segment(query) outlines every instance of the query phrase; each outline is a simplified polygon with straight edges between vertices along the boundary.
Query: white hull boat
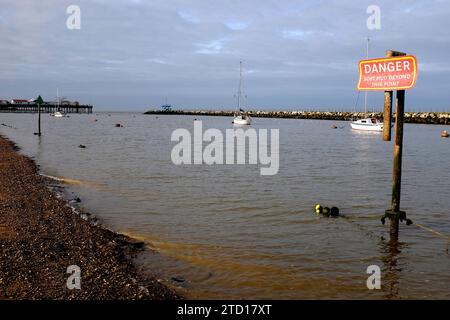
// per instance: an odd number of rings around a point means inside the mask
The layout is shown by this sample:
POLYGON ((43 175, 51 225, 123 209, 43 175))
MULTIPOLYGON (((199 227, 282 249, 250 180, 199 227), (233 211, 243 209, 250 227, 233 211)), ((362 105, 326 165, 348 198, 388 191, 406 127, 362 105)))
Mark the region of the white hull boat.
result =
POLYGON ((383 123, 373 118, 365 118, 367 119, 362 119, 355 121, 351 122, 351 128, 355 130, 366 131, 378 132, 382 132, 383 130, 383 123))
POLYGON ((249 116, 245 115, 237 115, 233 120, 233 124, 240 125, 250 125, 251 123, 251 118, 249 116))
POLYGON ((61 118, 59 117, 63 117, 66 116, 62 113, 58 111, 54 113, 53 116, 56 117, 61 118))
POLYGON ((61 100, 59 96, 59 90, 57 87, 57 98, 56 96, 57 102, 56 100, 57 106, 57 111, 52 114, 53 118, 54 117, 60 118, 65 116, 66 115, 58 110, 60 110, 60 106, 61 100))
POLYGON ((251 123, 251 119, 249 115, 242 109, 243 100, 245 95, 243 94, 242 87, 242 60, 240 63, 240 72, 239 85, 237 94, 238 102, 234 115, 233 124, 238 125, 250 125, 251 123))
MULTIPOLYGON (((350 125, 353 130, 356 130, 370 132, 383 132, 383 123, 374 118, 372 118, 368 117, 367 108, 367 101, 368 97, 367 94, 367 90, 365 93, 365 100, 364 104, 365 114, 365 118, 357 120, 351 122, 350 125)), ((367 53, 366 57, 368 60, 369 56, 369 46, 370 40, 371 39, 367 38, 367 53)), ((358 93, 358 97, 359 99, 359 95, 358 93)), ((356 110, 356 106, 355 104, 355 108, 356 110)))

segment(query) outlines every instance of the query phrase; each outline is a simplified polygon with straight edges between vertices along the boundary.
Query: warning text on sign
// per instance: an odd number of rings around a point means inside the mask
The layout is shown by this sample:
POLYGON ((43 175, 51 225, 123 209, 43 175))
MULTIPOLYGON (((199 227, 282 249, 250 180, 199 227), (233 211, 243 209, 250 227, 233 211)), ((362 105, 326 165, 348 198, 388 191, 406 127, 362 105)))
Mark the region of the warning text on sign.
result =
POLYGON ((411 89, 415 86, 417 79, 417 59, 413 56, 402 56, 400 57, 365 60, 360 61, 359 66, 359 75, 358 90, 378 90, 382 91, 405 90, 411 89))

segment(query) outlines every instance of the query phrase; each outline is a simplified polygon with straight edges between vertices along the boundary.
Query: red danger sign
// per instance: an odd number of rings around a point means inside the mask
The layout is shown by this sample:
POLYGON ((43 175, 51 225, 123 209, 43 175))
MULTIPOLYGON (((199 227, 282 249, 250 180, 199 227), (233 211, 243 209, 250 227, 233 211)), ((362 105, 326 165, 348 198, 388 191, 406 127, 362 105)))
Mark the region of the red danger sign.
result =
POLYGON ((367 60, 363 60, 359 62, 359 75, 358 90, 378 90, 383 91, 406 90, 413 88, 416 84, 418 71, 417 66, 417 59, 413 56, 408 55, 389 58, 383 58, 367 60))

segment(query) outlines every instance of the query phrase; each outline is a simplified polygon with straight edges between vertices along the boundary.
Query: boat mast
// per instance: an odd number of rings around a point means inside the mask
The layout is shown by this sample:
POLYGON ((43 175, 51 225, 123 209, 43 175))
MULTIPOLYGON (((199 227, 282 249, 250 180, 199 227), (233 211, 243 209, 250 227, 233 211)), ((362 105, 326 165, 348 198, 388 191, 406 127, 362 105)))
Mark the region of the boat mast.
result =
POLYGON ((239 80, 238 97, 238 102, 237 111, 240 112, 241 106, 242 88, 242 61, 240 61, 240 76, 239 80))
POLYGON ((59 88, 57 88, 57 111, 61 110, 60 109, 60 105, 59 92, 59 88))
MULTIPOLYGON (((365 118, 367 118, 367 104, 368 96, 368 92, 366 89, 365 94, 365 118)), ((370 37, 367 37, 367 44, 366 59, 369 59, 369 51, 370 37)))

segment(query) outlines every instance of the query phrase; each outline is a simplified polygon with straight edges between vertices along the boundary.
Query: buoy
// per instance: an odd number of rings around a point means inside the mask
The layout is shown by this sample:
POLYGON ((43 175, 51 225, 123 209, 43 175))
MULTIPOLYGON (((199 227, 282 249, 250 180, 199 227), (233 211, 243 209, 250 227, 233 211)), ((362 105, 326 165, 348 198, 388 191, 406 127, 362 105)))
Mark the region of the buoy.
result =
POLYGON ((124 127, 120 124, 117 124, 114 126, 119 127, 124 127))
POLYGON ((336 207, 332 207, 330 213, 331 216, 334 217, 338 217, 339 215, 339 209, 336 207))
POLYGON ((84 148, 82 149, 86 148, 86 146, 81 144, 77 147, 82 148, 84 148))
POLYGON ((328 207, 324 207, 322 212, 324 216, 328 217, 330 213, 330 209, 328 207))
POLYGON ((449 133, 445 130, 441 132, 441 137, 448 138, 449 138, 449 133))

